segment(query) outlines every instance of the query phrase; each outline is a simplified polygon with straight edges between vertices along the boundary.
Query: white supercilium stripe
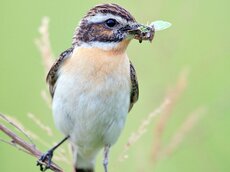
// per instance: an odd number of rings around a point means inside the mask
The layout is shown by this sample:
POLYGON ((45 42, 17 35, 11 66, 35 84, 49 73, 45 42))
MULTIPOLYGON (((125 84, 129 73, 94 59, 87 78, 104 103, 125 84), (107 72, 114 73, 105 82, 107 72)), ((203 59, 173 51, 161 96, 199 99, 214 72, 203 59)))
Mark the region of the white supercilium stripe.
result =
POLYGON ((98 23, 103 22, 111 18, 115 19, 116 20, 118 21, 116 22, 123 23, 127 23, 127 21, 119 16, 118 16, 111 14, 107 14, 99 13, 94 16, 90 16, 86 17, 86 20, 90 23, 98 23))

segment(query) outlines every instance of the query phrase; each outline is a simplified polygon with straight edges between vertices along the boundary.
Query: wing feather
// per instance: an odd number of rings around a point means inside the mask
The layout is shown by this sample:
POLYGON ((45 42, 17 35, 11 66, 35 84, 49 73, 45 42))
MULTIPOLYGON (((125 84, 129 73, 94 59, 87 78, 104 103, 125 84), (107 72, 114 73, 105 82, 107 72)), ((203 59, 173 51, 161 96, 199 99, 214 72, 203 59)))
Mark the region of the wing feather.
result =
POLYGON ((130 104, 129 111, 131 110, 135 102, 136 103, 137 101, 139 96, 139 92, 138 83, 136 72, 134 67, 131 62, 130 60, 130 69, 131 85, 131 89, 130 100, 130 104))
POLYGON ((73 48, 72 47, 68 49, 62 53, 61 53, 59 57, 53 65, 48 73, 46 78, 46 82, 47 82, 49 86, 49 90, 52 97, 53 97, 55 92, 56 82, 58 78, 58 72, 64 61, 70 57, 73 51, 73 48))

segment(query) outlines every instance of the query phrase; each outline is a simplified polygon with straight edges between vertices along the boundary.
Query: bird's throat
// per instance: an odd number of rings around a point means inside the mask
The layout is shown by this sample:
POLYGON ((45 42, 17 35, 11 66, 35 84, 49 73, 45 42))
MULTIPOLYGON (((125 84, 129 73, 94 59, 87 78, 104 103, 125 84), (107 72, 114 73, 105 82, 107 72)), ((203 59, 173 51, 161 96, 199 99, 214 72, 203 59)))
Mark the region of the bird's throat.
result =
POLYGON ((110 56, 114 54, 121 54, 125 53, 126 50, 131 40, 132 39, 126 39, 120 42, 96 42, 98 41, 93 42, 83 43, 79 46, 74 47, 77 49, 87 49, 87 51, 100 51, 106 54, 109 54, 110 56))
POLYGON ((66 61, 62 68, 63 72, 72 73, 74 77, 76 73, 82 72, 86 73, 82 75, 87 75, 87 79, 99 72, 100 74, 105 75, 106 75, 119 69, 121 73, 124 73, 128 75, 127 72, 129 68, 129 61, 123 44, 118 46, 123 46, 118 48, 110 50, 106 50, 99 48, 89 48, 81 47, 75 48, 75 49, 71 58, 67 60, 66 61))

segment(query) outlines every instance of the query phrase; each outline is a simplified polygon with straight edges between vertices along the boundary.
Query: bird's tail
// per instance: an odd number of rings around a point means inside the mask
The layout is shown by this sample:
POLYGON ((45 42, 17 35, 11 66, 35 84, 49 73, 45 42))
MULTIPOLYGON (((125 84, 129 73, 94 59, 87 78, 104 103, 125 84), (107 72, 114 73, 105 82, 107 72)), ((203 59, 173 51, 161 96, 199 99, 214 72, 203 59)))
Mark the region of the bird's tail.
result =
POLYGON ((94 172, 94 169, 85 169, 79 168, 75 168, 75 172, 94 172))
POLYGON ((84 156, 78 149, 78 151, 74 150, 73 152, 74 158, 74 166, 75 172, 95 172, 94 170, 96 155, 98 153, 94 153, 89 156, 88 154, 88 156, 84 156))

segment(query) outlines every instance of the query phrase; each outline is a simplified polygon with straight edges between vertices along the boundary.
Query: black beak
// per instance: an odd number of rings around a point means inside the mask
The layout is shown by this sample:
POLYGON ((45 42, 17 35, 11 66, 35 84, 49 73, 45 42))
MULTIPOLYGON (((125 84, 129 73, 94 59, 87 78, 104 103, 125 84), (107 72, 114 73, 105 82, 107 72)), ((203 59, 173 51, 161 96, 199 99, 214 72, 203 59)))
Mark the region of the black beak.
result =
POLYGON ((139 40, 140 44, 143 40, 149 40, 151 43, 152 41, 153 40, 155 31, 153 27, 146 26, 141 24, 135 24, 129 28, 131 29, 129 30, 128 31, 129 35, 133 36, 133 38, 139 40))

